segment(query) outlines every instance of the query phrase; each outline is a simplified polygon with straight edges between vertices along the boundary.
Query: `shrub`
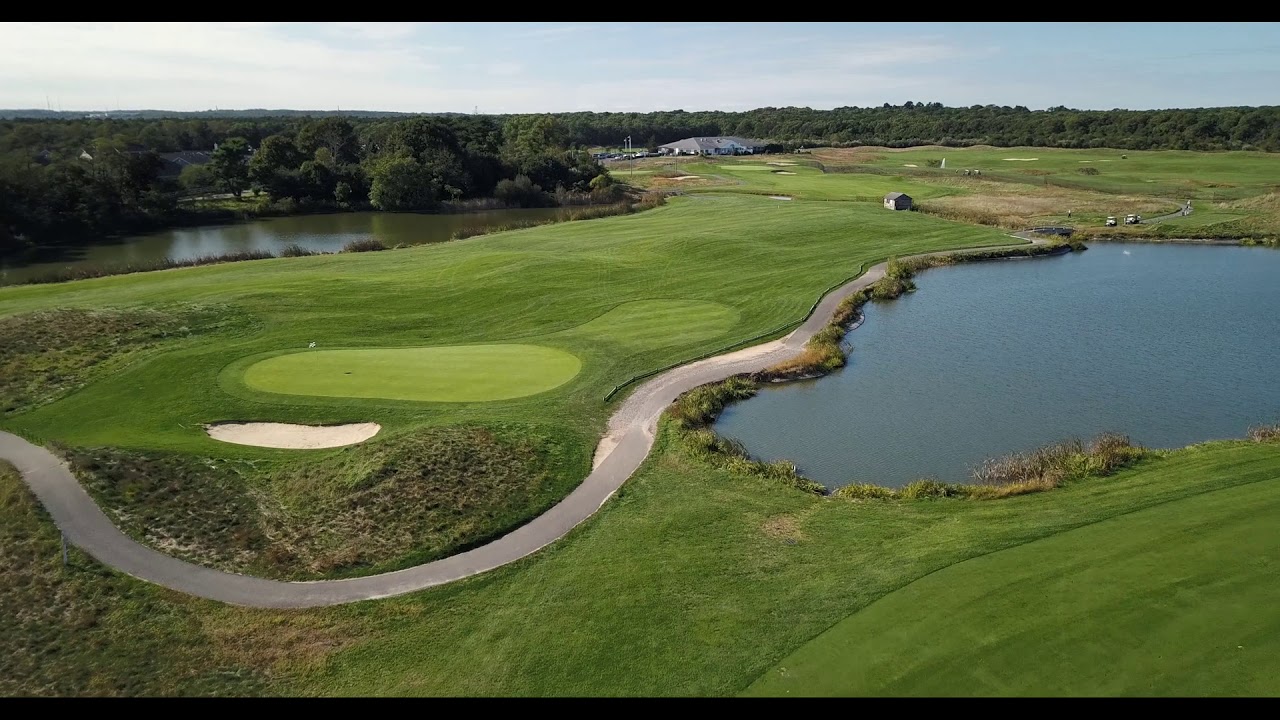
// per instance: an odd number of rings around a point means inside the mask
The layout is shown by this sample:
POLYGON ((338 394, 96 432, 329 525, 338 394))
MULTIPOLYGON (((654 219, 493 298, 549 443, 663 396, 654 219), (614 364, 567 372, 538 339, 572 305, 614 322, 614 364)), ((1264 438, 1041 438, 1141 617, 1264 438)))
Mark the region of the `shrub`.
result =
POLYGON ((863 483, 855 483, 837 489, 831 493, 833 497, 845 499, 891 499, 896 497, 897 493, 891 489, 873 484, 863 483))
POLYGON ((668 413, 682 429, 699 429, 710 425, 728 403, 752 397, 757 391, 758 387, 757 383, 745 376, 737 375, 718 383, 699 387, 682 394, 669 409, 668 413))
POLYGON ((898 491, 898 497, 909 500, 942 497, 954 497, 961 494, 954 486, 946 484, 932 478, 922 478, 908 484, 898 491))
POLYGON ((1248 438, 1255 442, 1280 442, 1280 423, 1275 424, 1255 426, 1248 429, 1248 438))
POLYGON ((318 255, 323 253, 318 251, 314 251, 303 247, 296 243, 292 243, 281 249, 279 257, 300 257, 318 255))
POLYGON ((494 192, 495 197, 510 206, 521 207, 541 207, 547 204, 547 197, 540 186, 533 183, 527 175, 518 175, 513 179, 506 179, 499 181, 494 192))
POLYGON ((1093 176, 1099 175, 1100 171, 1096 168, 1092 167, 1081 167, 1077 169, 1077 173, 1082 175, 1093 176))
POLYGON ((26 279, 24 284, 43 284, 159 270, 252 260, 269 259, 277 257, 269 251, 252 250, 177 260, 166 258, 132 263, 89 266, 66 267, 26 279))
POLYGON ((340 252, 345 253, 351 253, 377 251, 387 250, 386 246, 380 239, 374 238, 367 238, 352 241, 343 246, 340 252))

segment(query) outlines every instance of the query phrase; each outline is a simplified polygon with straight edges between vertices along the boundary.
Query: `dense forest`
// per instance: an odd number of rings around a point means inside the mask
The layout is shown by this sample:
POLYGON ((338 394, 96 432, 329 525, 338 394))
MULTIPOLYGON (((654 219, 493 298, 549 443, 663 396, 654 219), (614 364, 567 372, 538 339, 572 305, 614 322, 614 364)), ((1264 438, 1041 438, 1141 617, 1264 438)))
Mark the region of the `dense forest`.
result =
POLYGON ((432 212, 465 207, 470 200, 491 199, 491 204, 512 207, 618 201, 621 190, 589 153, 573 147, 565 124, 549 116, 525 116, 500 119, 471 116, 415 116, 402 119, 361 121, 340 117, 256 120, 19 120, 0 123, 0 257, 37 257, 61 247, 95 243, 115 235, 180 224, 211 222, 236 217, 242 191, 250 190, 270 201, 252 206, 264 214, 367 209, 432 212), (218 206, 184 203, 181 199, 220 193, 233 199, 218 206), (173 160, 184 151, 198 151, 199 161, 183 165, 173 160))
POLYGON ((145 118, 88 117, 42 112, 43 117, 0 120, 0 255, 27 255, 48 247, 93 242, 111 235, 218 218, 179 199, 203 193, 253 190, 270 198, 269 211, 279 213, 367 208, 432 212, 486 197, 512 206, 617 199, 617 188, 583 148, 616 145, 629 135, 636 147, 650 147, 690 136, 735 135, 765 139, 778 149, 820 145, 881 145, 903 147, 927 144, 1149 149, 1280 151, 1280 107, 1086 111, 1061 108, 1040 111, 1002 106, 947 107, 935 102, 868 108, 765 108, 744 112, 563 113, 551 115, 407 115, 360 113, 306 115, 295 111, 168 113, 148 110, 145 118), (211 152, 211 162, 183 167, 179 176, 166 155, 185 151, 211 152))

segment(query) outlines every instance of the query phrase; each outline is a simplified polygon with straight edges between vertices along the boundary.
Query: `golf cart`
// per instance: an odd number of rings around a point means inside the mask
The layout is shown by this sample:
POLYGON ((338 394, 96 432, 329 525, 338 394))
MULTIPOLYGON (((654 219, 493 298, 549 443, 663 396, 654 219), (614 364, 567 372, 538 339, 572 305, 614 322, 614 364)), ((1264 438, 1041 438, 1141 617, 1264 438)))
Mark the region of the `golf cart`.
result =
POLYGON ((1139 224, 1141 219, 1140 215, 1130 214, 1125 216, 1125 224, 1139 224))
POLYGON ((1108 216, 1105 221, 1105 226, 1117 226, 1117 219, 1113 216, 1108 216))

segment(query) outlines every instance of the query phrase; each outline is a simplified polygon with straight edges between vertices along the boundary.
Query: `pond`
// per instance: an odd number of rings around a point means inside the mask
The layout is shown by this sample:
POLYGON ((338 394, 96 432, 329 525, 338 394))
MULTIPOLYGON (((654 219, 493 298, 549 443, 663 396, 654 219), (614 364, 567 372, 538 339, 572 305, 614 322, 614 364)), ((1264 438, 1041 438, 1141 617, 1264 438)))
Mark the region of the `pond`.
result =
POLYGON ((295 243, 315 251, 336 251, 352 240, 375 237, 390 247, 400 244, 412 245, 449 241, 454 232, 464 228, 489 227, 556 217, 566 210, 558 208, 515 209, 453 214, 425 214, 368 212, 307 215, 264 219, 243 223, 175 229, 123 239, 119 242, 82 248, 64 260, 17 266, 0 266, 0 284, 17 283, 65 267, 114 265, 149 262, 166 258, 177 260, 251 250, 263 250, 277 253, 286 246, 295 243))
POLYGON ((867 304, 865 322, 845 338, 852 350, 847 367, 825 378, 764 388, 756 397, 728 408, 714 427, 720 434, 741 440, 755 458, 793 460, 804 474, 832 488, 859 481, 895 487, 925 476, 961 483, 986 458, 1075 437, 1086 440, 1104 431, 1122 432, 1149 448, 1174 448, 1205 440, 1243 437, 1250 425, 1280 420, 1280 251, 1262 248, 1096 243, 1088 251, 1050 258, 982 263, 927 270, 916 278, 919 291, 884 304, 867 304))

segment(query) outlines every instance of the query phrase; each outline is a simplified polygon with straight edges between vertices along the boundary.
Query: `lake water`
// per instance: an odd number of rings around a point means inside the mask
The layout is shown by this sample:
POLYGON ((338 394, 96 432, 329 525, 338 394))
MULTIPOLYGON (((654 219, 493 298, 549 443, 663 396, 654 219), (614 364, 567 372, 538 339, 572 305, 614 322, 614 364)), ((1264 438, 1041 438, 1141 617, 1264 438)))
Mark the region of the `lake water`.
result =
POLYGON ((251 250, 263 250, 277 253, 286 246, 295 243, 315 251, 336 251, 352 240, 376 237, 390 247, 399 244, 413 245, 448 241, 456 230, 475 227, 490 227, 525 221, 552 218, 566 211, 558 208, 537 208, 450 214, 429 214, 362 212, 270 218, 244 223, 176 229, 124 239, 120 242, 83 248, 62 261, 16 266, 0 266, 0 283, 13 283, 63 267, 111 265, 152 261, 164 258, 181 259, 251 250))
POLYGON ((953 482, 969 480, 969 470, 986 458, 1072 437, 1088 439, 1103 431, 1123 432, 1148 447, 1173 448, 1208 439, 1242 438, 1250 425, 1280 420, 1280 257, 1275 249, 1097 243, 1085 252, 1050 258, 982 263, 929 270, 916 277, 919 291, 888 303, 867 305, 865 323, 845 338, 853 348, 847 367, 825 378, 765 388, 753 399, 731 406, 716 423, 718 433, 741 440, 756 458, 793 460, 806 475, 832 488, 857 481, 897 486, 926 475, 953 482))

